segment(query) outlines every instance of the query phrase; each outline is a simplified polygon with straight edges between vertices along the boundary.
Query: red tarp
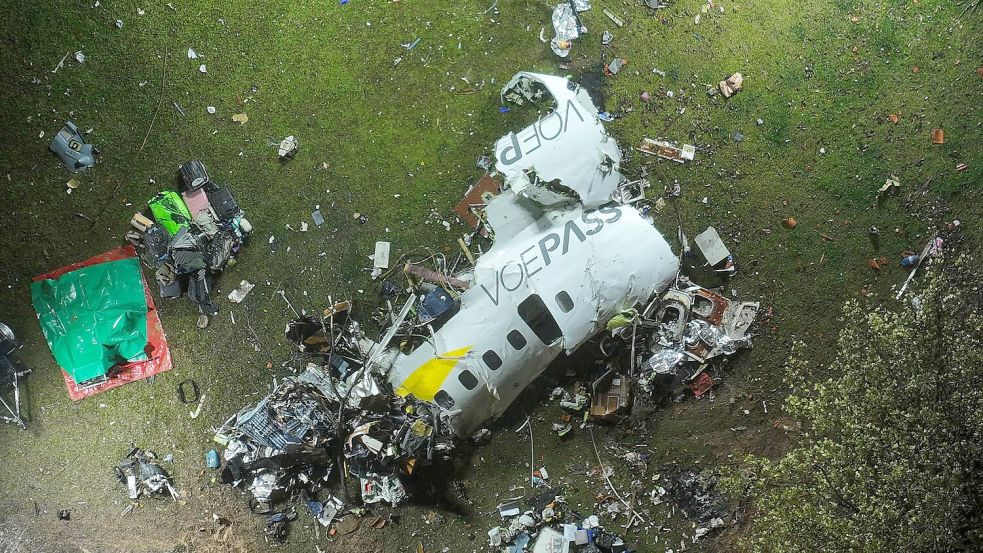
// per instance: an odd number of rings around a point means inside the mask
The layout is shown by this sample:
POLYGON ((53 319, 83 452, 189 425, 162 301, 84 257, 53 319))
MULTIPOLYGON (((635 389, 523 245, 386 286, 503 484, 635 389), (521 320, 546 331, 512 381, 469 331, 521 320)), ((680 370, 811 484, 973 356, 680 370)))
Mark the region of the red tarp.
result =
MULTIPOLYGON (((148 307, 147 322, 147 360, 118 365, 110 369, 107 380, 95 386, 80 388, 68 373, 62 370, 68 393, 72 400, 77 401, 89 396, 172 369, 172 361, 165 336, 153 299, 151 292, 144 278, 144 290, 148 307)), ((101 263, 136 257, 135 248, 131 245, 126 245, 93 257, 84 261, 75 263, 35 277, 34 281, 57 278, 65 273, 101 263)))

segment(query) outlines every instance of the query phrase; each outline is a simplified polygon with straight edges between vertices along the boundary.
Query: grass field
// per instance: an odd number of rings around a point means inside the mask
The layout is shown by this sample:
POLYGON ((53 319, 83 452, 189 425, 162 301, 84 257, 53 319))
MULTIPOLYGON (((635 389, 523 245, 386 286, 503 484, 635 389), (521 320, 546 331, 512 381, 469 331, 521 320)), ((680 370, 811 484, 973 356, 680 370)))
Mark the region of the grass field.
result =
MULTIPOLYGON (((625 173, 648 172, 653 197, 677 180, 683 193, 655 218, 667 238, 681 225, 690 237, 713 224, 734 252, 740 272, 724 288, 774 309, 751 350, 732 361, 714 400, 668 405, 641 427, 600 428, 595 435, 621 489, 640 479, 648 491, 662 463, 711 470, 748 451, 778 456, 790 437, 774 427, 785 391, 780 372, 791 343, 801 340, 820 364, 835 341, 841 302, 864 292, 874 302, 890 302, 907 273, 896 264, 904 250, 918 250, 936 228, 957 218, 968 243, 980 245, 983 101, 983 14, 950 1, 716 1, 705 13, 699 0, 680 0, 657 12, 633 2, 597 1, 582 17, 590 32, 576 42, 566 69, 538 36, 551 36, 549 1, 500 0, 492 11, 489 1, 214 2, 40 1, 5 3, 0 44, 0 70, 7 79, 0 95, 1 316, 26 342, 20 357, 34 369, 28 385, 29 429, 0 428, 0 523, 25 531, 27 546, 46 551, 264 551, 261 517, 249 515, 244 495, 216 483, 203 464, 214 426, 266 393, 290 356, 281 334, 292 312, 277 292, 282 290, 296 308, 318 311, 332 298, 353 298, 364 321, 377 304, 377 287, 366 271, 375 240, 392 240, 395 256, 423 247, 452 251, 464 227, 453 220, 452 207, 481 172, 474 165, 500 135, 528 124, 520 112, 498 113, 500 87, 520 69, 570 75, 595 87, 610 112, 632 111, 606 127, 628 149, 647 135, 699 145, 696 160, 683 166, 633 154, 625 173), (221 299, 243 278, 259 285, 241 306, 220 301, 222 312, 204 332, 195 328, 196 310, 188 300, 158 303, 176 365, 172 372, 73 404, 30 309, 30 277, 120 245, 129 217, 158 191, 175 186, 180 162, 202 159, 215 179, 231 187, 255 228, 255 239, 218 284, 221 299), (185 495, 180 502, 146 501, 125 517, 126 495, 110 471, 133 444, 175 457, 168 469, 185 495), (71 196, 64 192, 70 175, 46 148, 66 118, 76 121, 103 154, 71 196), (192 420, 173 390, 186 377, 200 382, 207 396, 201 417, 192 420), (651 450, 650 468, 643 476, 614 457, 613 443, 651 450), (745 74, 744 89, 728 100, 705 91, 737 70, 745 74), (232 537, 223 545, 208 536, 213 510, 234 521, 232 537), (301 141, 297 158, 280 164, 274 143, 291 133, 301 141), (876 202, 877 189, 893 174, 903 183, 899 196, 876 202), (617 55, 630 61, 621 74, 604 78, 600 65, 617 55), (298 232, 318 204, 327 223, 298 232), (868 267, 868 259, 884 255, 891 262, 877 273, 868 267), (602 11, 608 7, 627 22, 619 29, 602 11), (878 252, 867 237, 871 225, 881 230, 878 252), (945 144, 930 143, 934 127, 945 129, 945 144), (82 50, 85 63, 69 58, 54 72, 61 57, 82 50), (611 48, 600 46, 603 29, 615 34, 611 48), (72 521, 57 521, 55 512, 72 508, 72 521), (789 215, 799 222, 791 231, 780 224, 789 215), (244 126, 231 120, 237 112, 249 115, 244 126), (400 45, 421 40, 410 52, 400 45)), ((484 551, 485 533, 499 519, 494 506, 528 475, 528 443, 503 422, 490 445, 477 450, 459 473, 472 502, 461 510, 441 501, 423 501, 396 510, 401 522, 328 541, 301 512, 284 551, 417 551, 484 551)), ((604 486, 590 470, 597 465, 589 435, 582 431, 562 443, 548 431, 559 409, 545 404, 533 412, 538 461, 568 485, 570 502, 587 514, 604 486)), ((665 505, 648 509, 654 526, 626 535, 640 552, 663 552, 693 533, 689 522, 665 505)), ((737 528, 686 550, 726 550, 737 528)))

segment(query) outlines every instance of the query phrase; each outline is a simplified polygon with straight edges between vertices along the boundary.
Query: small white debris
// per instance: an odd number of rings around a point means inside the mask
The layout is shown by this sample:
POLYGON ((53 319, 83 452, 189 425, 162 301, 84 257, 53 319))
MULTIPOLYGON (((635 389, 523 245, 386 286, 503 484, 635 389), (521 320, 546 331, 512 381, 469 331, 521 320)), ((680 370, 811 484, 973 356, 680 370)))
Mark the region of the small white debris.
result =
POLYGON ((198 57, 197 53, 191 48, 189 46, 187 53, 188 60, 189 59, 197 59, 198 57))
POLYGON ((119 19, 118 18, 115 22, 115 26, 119 29, 121 29, 123 26, 123 21, 119 19))
POLYGON ((215 114, 217 110, 216 109, 214 106, 207 106, 206 109, 207 113, 211 114, 215 114))
POLYGON ((145 15, 145 11, 141 8, 137 8, 137 14, 141 16, 145 15))
POLYGON ((205 64, 201 64, 199 67, 199 71, 204 74, 205 73, 207 73, 206 65, 205 64))
POLYGON ((826 149, 823 147, 822 146, 819 150, 819 153, 823 155, 826 154, 826 149))
POLYGON ((756 124, 760 126, 761 125, 763 125, 763 119, 759 118, 757 119, 756 120, 756 124))
POLYGON ((75 52, 74 55, 75 60, 80 64, 84 63, 85 61, 85 57, 84 53, 80 50, 75 52))

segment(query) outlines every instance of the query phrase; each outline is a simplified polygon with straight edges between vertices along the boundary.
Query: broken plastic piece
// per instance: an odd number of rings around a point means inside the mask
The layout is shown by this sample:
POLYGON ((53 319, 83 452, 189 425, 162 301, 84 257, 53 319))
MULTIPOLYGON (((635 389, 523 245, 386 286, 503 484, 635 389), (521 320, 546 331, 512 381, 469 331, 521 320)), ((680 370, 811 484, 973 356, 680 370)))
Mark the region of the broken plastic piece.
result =
POLYGON ((243 301, 248 293, 256 286, 246 280, 241 280, 238 288, 232 291, 228 296, 229 301, 237 304, 243 301))
POLYGON ((62 164, 72 172, 78 172, 93 166, 95 162, 95 156, 98 152, 93 146, 85 141, 74 122, 68 120, 63 127, 54 137, 49 145, 49 149, 57 155, 62 164))
POLYGON ((298 141, 292 134, 283 139, 278 146, 278 156, 280 160, 286 160, 294 157, 298 149, 298 141))
MULTIPOLYGON (((523 102, 552 96, 552 109, 532 124, 518 132, 511 132, 497 141, 495 146, 496 166, 513 192, 546 207, 575 203, 588 207, 598 207, 608 202, 623 177, 619 171, 621 154, 614 139, 608 136, 598 118, 598 111, 586 90, 562 77, 520 71, 502 89, 503 101, 523 102)), ((488 215, 493 231, 498 232, 490 205, 488 215)))

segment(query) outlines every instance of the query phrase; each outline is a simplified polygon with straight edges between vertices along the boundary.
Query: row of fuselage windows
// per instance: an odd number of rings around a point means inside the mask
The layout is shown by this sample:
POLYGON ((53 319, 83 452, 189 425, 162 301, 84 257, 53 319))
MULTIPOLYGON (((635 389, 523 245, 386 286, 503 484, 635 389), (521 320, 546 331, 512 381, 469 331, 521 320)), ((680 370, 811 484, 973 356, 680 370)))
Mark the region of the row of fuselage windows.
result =
MULTIPOLYGON (((546 345, 550 345, 562 336, 558 325, 539 295, 533 294, 520 304, 518 310, 520 316, 537 336, 546 345)), ((493 350, 489 349, 480 358, 491 371, 498 371, 503 365, 503 359, 493 350)), ((527 346, 527 339, 519 330, 513 329, 506 336, 508 342, 517 352, 527 346)), ((474 389, 479 383, 477 378, 469 369, 464 369, 458 373, 459 382, 468 390, 474 389)), ((562 312, 566 313, 572 310, 574 306, 570 295, 564 290, 555 295, 556 304, 562 312)))

